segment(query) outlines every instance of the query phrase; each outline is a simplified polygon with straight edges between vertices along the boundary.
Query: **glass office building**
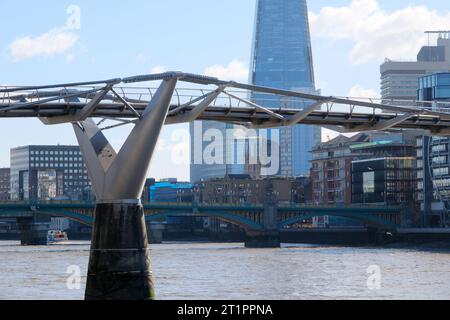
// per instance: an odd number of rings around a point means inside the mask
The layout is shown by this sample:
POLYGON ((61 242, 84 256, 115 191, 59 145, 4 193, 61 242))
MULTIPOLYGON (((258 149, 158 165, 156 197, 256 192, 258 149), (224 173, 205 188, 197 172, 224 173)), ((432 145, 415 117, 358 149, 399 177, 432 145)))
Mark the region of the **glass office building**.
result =
POLYGON ((419 82, 418 99, 422 101, 438 101, 440 100, 449 101, 450 97, 450 73, 436 73, 431 75, 430 75, 419 78, 419 82))
POLYGON ((10 168, 0 168, 0 201, 6 201, 10 200, 10 168))
POLYGON ((27 146, 11 149, 11 175, 10 179, 11 187, 11 200, 17 200, 28 201, 60 199, 83 200, 91 191, 91 185, 81 152, 78 146, 27 146))
MULTIPOLYGON (((397 61, 386 59, 380 67, 381 79, 381 95, 384 103, 392 103, 393 100, 396 105, 411 105, 411 100, 416 100, 418 87, 418 79, 425 76, 441 72, 448 72, 450 69, 450 33, 439 34, 439 35, 435 46, 428 45, 421 48, 417 56, 416 61, 397 61)), ((425 77, 423 81, 427 82, 429 78, 425 77)), ((428 87, 432 86, 428 84, 424 85, 428 87)))
MULTIPOLYGON (((445 227, 450 225, 450 139, 447 137, 418 136, 417 141, 417 199, 421 205, 421 209, 423 220, 421 225, 429 227, 445 227)), ((422 101, 431 101, 424 103, 424 107, 432 108, 436 107, 443 108, 450 108, 450 73, 436 73, 419 78, 418 85, 417 98, 422 101)))
MULTIPOLYGON (((211 141, 205 141, 205 134, 211 130, 219 130, 222 134, 222 141, 218 141, 224 146, 226 146, 226 130, 229 125, 228 124, 212 121, 196 121, 190 123, 190 138, 191 144, 190 149, 191 153, 190 176, 191 183, 196 183, 207 179, 224 177, 227 173, 227 166, 225 162, 222 163, 210 164, 207 159, 204 159, 204 152, 211 141)), ((226 152, 225 148, 222 150, 216 150, 216 152, 221 152, 222 159, 226 159, 226 152)))
POLYGON ((371 204, 400 205, 404 203, 410 203, 414 201, 414 192, 416 184, 415 157, 401 157, 391 158, 387 158, 360 160, 352 162, 352 202, 356 204, 371 204))
MULTIPOLYGON (((250 83, 257 85, 308 93, 315 93, 315 87, 311 43, 306 0, 257 0, 256 18, 251 65, 250 83)), ((310 174, 312 156, 311 151, 314 145, 320 144, 321 136, 320 128, 309 126, 299 125, 291 128, 273 129, 267 135, 267 139, 271 140, 273 130, 279 130, 280 162, 279 176, 305 176, 310 174)), ((253 100, 260 105, 271 107, 280 107, 280 101, 267 101, 262 95, 252 95, 253 100)), ((283 107, 302 109, 309 102, 299 101, 281 102, 283 107)))
MULTIPOLYGON (((250 83, 257 85, 308 93, 315 93, 314 77, 308 15, 306 0, 258 0, 256 6, 256 16, 253 45, 250 67, 250 83)), ((309 176, 312 158, 311 151, 314 145, 320 144, 321 134, 320 128, 308 126, 299 125, 291 128, 274 129, 257 133, 266 141, 269 152, 266 156, 275 157, 270 151, 273 145, 274 150, 279 150, 279 166, 278 175, 287 176, 309 176)), ((213 178, 222 178, 227 174, 240 174, 247 173, 253 176, 260 176, 256 172, 248 172, 250 167, 239 162, 207 165, 204 160, 195 162, 194 157, 202 152, 201 147, 205 148, 205 143, 201 142, 201 136, 209 129, 216 129, 221 131, 226 138, 226 129, 233 129, 233 125, 214 122, 203 122, 202 128, 195 134, 194 124, 191 124, 191 182, 196 182, 213 178)), ((231 144, 224 138, 223 159, 227 159, 230 154, 237 154, 237 144, 249 144, 245 141, 241 141, 231 144)), ((267 107, 280 107, 280 101, 267 101, 263 95, 251 95, 250 97, 254 102, 267 107)), ((281 106, 285 107, 303 109, 308 101, 281 101, 281 106)), ((250 151, 246 150, 246 154, 240 157, 246 157, 250 151)), ((275 159, 269 164, 273 168, 275 159)))

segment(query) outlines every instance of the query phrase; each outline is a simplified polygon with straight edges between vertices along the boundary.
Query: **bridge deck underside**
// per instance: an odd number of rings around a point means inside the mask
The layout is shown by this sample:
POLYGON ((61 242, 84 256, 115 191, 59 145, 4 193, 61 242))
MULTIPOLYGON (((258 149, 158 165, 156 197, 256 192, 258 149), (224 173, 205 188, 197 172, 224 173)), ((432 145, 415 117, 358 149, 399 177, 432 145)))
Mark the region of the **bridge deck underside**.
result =
MULTIPOLYGON (((396 118, 396 114, 381 113, 377 114, 361 113, 354 113, 334 111, 322 111, 318 110, 309 114, 301 123, 309 125, 336 126, 343 126, 350 129, 359 125, 365 125, 382 121, 388 121, 396 118)), ((198 120, 210 120, 234 123, 272 124, 276 127, 277 123, 268 113, 260 111, 255 112, 254 108, 246 107, 230 107, 211 106, 199 116, 198 120)), ((53 103, 43 105, 26 107, 5 112, 0 112, 0 117, 11 118, 52 117, 60 116, 74 113, 82 109, 86 105, 82 103, 53 103)), ((430 115, 416 115, 396 125, 397 128, 407 128, 440 131, 438 130, 450 128, 450 117, 441 118, 430 115)), ((111 103, 103 103, 99 104, 92 116, 100 118, 106 117, 129 118, 136 118, 136 114, 131 111, 126 109, 124 105, 111 103)), ((299 111, 294 109, 276 109, 277 114, 287 117, 292 117, 299 111)), ((145 109, 146 105, 145 103, 132 104, 136 111, 141 112, 145 109)), ((178 123, 177 117, 169 115, 166 122, 168 124, 178 123)), ((195 106, 186 107, 187 111, 195 108, 195 106)), ((178 105, 172 105, 171 110, 178 108, 178 105)), ((0 104, 0 108, 8 106, 0 104)))

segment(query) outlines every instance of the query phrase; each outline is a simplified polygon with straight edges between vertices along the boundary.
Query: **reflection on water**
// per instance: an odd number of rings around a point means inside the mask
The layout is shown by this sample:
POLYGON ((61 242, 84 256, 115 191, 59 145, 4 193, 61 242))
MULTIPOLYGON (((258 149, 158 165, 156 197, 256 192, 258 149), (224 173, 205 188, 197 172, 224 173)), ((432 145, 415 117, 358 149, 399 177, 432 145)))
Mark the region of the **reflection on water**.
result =
MULTIPOLYGON (((450 299, 450 250, 425 250, 398 248, 394 249, 333 247, 306 245, 286 245, 281 249, 245 249, 242 244, 168 243, 160 245, 152 245, 154 279, 158 299, 373 299, 450 299), (369 290, 367 286, 368 277, 367 268, 374 264, 381 268, 381 290, 369 290)), ((0 241, 0 299, 83 299, 89 251, 89 242, 76 242, 65 245, 56 245, 45 247, 21 247, 18 242, 0 241), (80 290, 67 290, 66 282, 69 275, 65 272, 70 265, 79 265, 82 273, 82 285, 80 290)))

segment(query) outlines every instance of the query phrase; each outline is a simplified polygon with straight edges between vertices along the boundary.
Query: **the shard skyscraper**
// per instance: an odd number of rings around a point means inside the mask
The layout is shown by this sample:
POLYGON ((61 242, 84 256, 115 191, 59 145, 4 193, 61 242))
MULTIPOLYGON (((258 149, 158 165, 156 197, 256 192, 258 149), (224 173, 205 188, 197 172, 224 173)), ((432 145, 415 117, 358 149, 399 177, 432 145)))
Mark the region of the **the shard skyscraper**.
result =
MULTIPOLYGON (((314 93, 315 89, 310 34, 306 0, 257 0, 253 46, 250 67, 250 83, 257 85, 297 91, 307 93, 314 93)), ((321 128, 299 125, 291 128, 275 129, 265 131, 261 130, 259 134, 267 140, 274 140, 267 143, 267 150, 277 149, 279 145, 278 170, 276 175, 287 176, 306 176, 310 174, 311 149, 321 141, 321 128)), ((207 164, 202 158, 202 154, 209 142, 203 142, 202 137, 207 130, 219 130, 225 138, 225 131, 234 127, 230 124, 222 124, 214 122, 202 121, 191 124, 191 181, 196 182, 212 178, 223 177, 227 174, 235 174, 248 173, 256 177, 261 168, 257 165, 252 167, 236 163, 214 164, 207 164)), ((236 147, 223 138, 223 149, 215 150, 225 158, 230 154, 237 154, 236 147)), ((251 95, 251 99, 258 104, 269 107, 280 107, 280 101, 268 101, 262 96, 251 95)), ((284 107, 301 109, 305 107, 304 102, 287 102, 284 107)), ((277 156, 270 151, 270 155, 272 159, 277 156)))
MULTIPOLYGON (((251 61, 250 80, 251 84, 308 93, 315 93, 315 86, 308 13, 306 0, 257 0, 255 29, 251 61)), ((280 159, 280 167, 279 174, 283 176, 305 176, 310 174, 311 162, 311 149, 321 141, 321 128, 299 125, 291 128, 275 129, 279 131, 280 159)), ((253 96, 254 101, 265 106, 273 106, 274 102, 266 101, 263 97, 253 96)), ((287 103, 286 106, 292 108, 303 108, 302 103, 287 103)))

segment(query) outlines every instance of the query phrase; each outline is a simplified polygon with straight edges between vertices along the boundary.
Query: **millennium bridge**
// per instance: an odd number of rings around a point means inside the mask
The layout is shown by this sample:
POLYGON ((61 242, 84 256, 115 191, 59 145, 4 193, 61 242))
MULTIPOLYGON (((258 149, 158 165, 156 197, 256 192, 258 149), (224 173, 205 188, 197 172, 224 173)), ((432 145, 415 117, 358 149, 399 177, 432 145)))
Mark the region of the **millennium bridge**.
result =
MULTIPOLYGON (((300 219, 332 211, 315 211, 269 206, 251 208, 208 208, 200 206, 188 206, 179 209, 166 207, 144 207, 140 200, 148 170, 162 127, 166 125, 203 120, 220 121, 255 129, 274 128, 299 125, 316 125, 340 132, 353 132, 379 130, 416 129, 435 135, 450 136, 450 118, 449 109, 434 102, 416 101, 406 107, 394 101, 384 102, 315 95, 250 85, 182 72, 163 73, 97 81, 49 85, 0 87, 0 118, 37 118, 46 125, 71 124, 80 146, 97 200, 95 207, 51 207, 43 204, 29 209, 55 214, 70 213, 82 221, 92 221, 93 230, 86 291, 86 299, 152 299, 154 295, 145 219, 160 218, 172 212, 195 215, 220 215, 220 218, 238 223, 251 233, 256 230, 255 241, 270 244, 280 226, 292 224, 300 219), (104 135, 104 131, 125 125, 134 126, 120 151, 116 152, 104 135), (137 83, 160 82, 158 89, 146 86, 138 87, 137 83), (187 82, 193 87, 188 88, 178 85, 187 82)), ((382 216, 390 212, 383 210, 378 213, 365 210, 364 221, 361 213, 350 210, 345 213, 367 223, 392 227, 395 220, 382 216)), ((339 213, 339 209, 333 209, 334 215, 339 213)), ((32 224, 29 220, 23 226, 32 224)))

